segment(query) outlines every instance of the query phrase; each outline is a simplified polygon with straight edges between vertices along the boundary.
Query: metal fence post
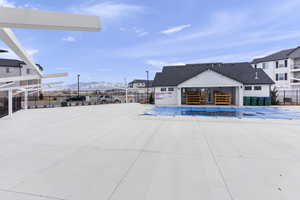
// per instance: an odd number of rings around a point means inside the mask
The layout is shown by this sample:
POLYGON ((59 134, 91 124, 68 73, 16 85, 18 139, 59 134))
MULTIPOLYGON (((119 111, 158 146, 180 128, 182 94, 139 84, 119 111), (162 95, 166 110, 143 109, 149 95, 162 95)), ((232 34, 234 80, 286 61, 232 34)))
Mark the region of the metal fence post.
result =
POLYGON ((285 106, 286 95, 285 97, 286 94, 284 89, 284 95, 283 102, 285 106))
POLYGON ((299 90, 300 89, 296 90, 296 105, 300 104, 299 103, 299 90))

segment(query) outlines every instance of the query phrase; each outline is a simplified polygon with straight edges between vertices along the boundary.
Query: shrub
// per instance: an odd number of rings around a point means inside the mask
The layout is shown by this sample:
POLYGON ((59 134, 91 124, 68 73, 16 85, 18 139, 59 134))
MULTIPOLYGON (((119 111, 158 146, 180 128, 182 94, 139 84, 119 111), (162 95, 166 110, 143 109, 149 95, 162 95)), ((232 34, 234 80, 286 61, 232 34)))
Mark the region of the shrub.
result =
POLYGON ((279 104, 278 97, 278 91, 276 87, 274 87, 271 91, 271 104, 274 105, 278 105, 279 104))
POLYGON ((61 106, 63 107, 67 107, 68 105, 68 103, 66 102, 61 102, 61 106))

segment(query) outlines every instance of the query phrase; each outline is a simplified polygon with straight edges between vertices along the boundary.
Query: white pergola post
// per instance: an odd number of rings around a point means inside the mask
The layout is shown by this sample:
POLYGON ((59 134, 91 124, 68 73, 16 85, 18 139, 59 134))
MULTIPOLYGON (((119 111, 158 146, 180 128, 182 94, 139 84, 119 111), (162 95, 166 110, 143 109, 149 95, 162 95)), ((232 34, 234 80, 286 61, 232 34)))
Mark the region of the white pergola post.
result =
POLYGON ((10 89, 8 91, 8 115, 11 119, 13 112, 13 91, 14 90, 10 89))
POLYGON ((182 89, 183 88, 178 87, 177 90, 177 105, 179 105, 179 106, 183 104, 181 104, 182 94, 181 93, 182 89))
POLYGON ((237 100, 236 104, 237 106, 242 107, 244 103, 243 101, 244 95, 244 91, 243 86, 240 86, 236 87, 236 102, 237 100))
POLYGON ((126 103, 128 103, 128 88, 126 86, 126 103))
POLYGON ((24 93, 24 109, 27 110, 28 108, 28 90, 25 90, 24 93))

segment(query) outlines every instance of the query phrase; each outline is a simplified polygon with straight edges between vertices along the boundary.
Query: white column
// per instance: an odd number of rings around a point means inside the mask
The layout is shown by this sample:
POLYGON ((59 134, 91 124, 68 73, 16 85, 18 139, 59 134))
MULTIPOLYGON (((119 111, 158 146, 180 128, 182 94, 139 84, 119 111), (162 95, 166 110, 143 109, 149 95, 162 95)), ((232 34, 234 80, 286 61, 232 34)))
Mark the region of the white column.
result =
POLYGON ((128 103, 128 88, 126 86, 126 103, 128 103))
POLYGON ((182 89, 181 88, 177 88, 177 105, 181 105, 182 94, 181 93, 182 89))
POLYGON ((13 93, 12 89, 9 89, 8 92, 8 116, 11 117, 12 117, 13 111, 13 93))
POLYGON ((24 95, 24 109, 27 110, 28 108, 28 92, 29 91, 25 90, 24 95))
POLYGON ((237 95, 236 99, 238 99, 238 102, 236 102, 237 106, 241 106, 239 107, 243 106, 244 103, 243 102, 244 94, 243 96, 244 91, 243 93, 244 90, 244 87, 243 86, 239 86, 238 88, 237 86, 237 90, 236 94, 237 92, 236 96, 237 95))

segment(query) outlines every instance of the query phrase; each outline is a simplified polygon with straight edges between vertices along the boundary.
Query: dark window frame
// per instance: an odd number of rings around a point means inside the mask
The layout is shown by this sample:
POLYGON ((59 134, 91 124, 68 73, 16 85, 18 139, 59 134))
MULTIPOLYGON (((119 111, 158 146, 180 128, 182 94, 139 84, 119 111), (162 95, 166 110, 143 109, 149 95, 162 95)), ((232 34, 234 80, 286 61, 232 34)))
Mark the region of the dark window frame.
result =
POLYGON ((252 86, 245 86, 245 90, 248 91, 252 91, 252 86))
POLYGON ((262 86, 254 86, 254 90, 257 91, 261 91, 262 90, 262 86))
POLYGON ((284 60, 284 66, 287 67, 288 67, 288 60, 284 60))
POLYGON ((285 76, 284 80, 288 80, 288 74, 286 72, 285 75, 283 76, 285 76))
POLYGON ((172 91, 173 93, 174 89, 175 88, 168 88, 168 91, 171 92, 172 91))
POLYGON ((160 91, 162 92, 166 92, 167 90, 167 88, 161 88, 160 91))

